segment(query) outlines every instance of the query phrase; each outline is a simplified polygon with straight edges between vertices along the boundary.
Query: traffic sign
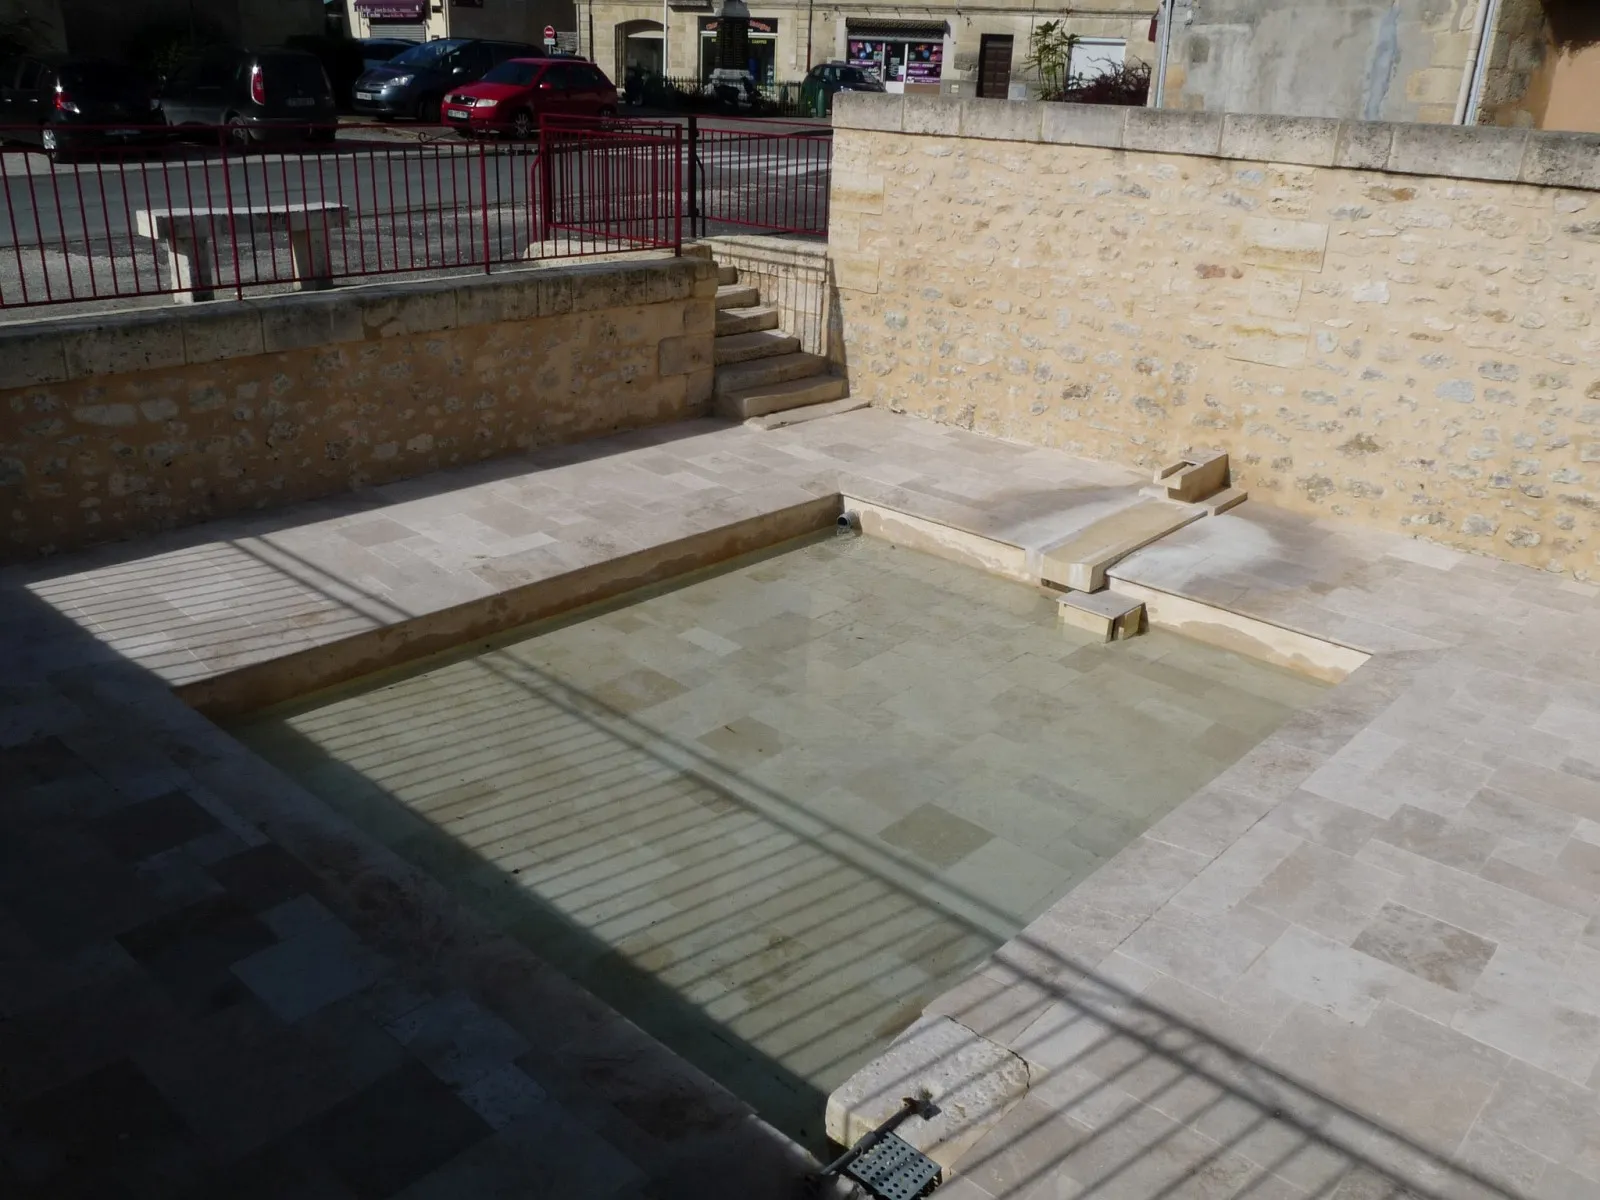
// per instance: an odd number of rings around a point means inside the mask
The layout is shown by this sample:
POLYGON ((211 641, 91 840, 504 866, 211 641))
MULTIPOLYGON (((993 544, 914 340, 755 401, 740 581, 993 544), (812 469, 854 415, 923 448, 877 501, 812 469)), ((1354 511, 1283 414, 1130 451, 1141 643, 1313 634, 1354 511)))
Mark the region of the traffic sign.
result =
POLYGON ((548 25, 544 28, 543 35, 543 40, 546 45, 553 45, 556 41, 556 31, 554 26, 548 25))

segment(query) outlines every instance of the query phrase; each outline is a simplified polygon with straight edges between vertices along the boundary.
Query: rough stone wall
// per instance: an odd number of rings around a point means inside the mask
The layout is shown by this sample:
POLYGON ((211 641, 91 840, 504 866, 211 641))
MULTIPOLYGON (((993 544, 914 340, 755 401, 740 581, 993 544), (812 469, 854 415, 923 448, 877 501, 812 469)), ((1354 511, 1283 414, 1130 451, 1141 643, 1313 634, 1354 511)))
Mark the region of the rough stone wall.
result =
POLYGON ((1600 338, 1594 326, 1600 242, 1600 140, 1577 135, 1094 110, 1076 106, 850 97, 837 114, 831 243, 852 392, 880 405, 1010 438, 1148 468, 1192 447, 1228 450, 1237 482, 1268 502, 1312 514, 1346 517, 1579 577, 1600 576, 1600 338))
POLYGON ((367 487, 528 449, 701 414, 709 403, 716 280, 710 262, 683 259, 633 266, 550 269, 470 282, 451 280, 285 297, 9 328, 0 337, 0 562, 367 487))

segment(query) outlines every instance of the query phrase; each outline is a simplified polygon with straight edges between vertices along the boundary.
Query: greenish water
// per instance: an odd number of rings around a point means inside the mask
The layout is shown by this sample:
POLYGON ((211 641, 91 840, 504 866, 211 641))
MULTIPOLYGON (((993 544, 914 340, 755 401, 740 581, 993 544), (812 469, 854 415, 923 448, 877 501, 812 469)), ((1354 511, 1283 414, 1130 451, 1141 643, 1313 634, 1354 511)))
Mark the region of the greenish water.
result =
POLYGON ((922 1008, 1100 864, 1325 690, 1319 683, 1161 632, 1106 646, 1056 626, 1053 603, 1033 590, 871 539, 826 539, 732 567, 585 617, 539 627, 484 653, 371 680, 256 718, 235 731, 244 741, 654 1035, 710 1072, 797 1140, 819 1149, 824 1096, 916 1017, 922 1008))

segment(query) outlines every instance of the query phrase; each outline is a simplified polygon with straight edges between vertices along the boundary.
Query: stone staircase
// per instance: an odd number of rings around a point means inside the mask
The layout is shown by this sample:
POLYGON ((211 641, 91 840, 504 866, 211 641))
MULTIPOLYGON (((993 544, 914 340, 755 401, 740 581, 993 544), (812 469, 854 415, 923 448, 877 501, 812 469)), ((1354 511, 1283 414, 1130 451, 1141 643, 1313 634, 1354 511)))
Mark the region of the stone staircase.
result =
POLYGON ((826 357, 801 351, 799 338, 781 331, 778 309, 763 305, 758 288, 740 283, 736 267, 720 265, 714 352, 715 375, 714 396, 717 415, 734 420, 768 419, 762 422, 772 427, 857 406, 847 404, 848 384, 845 378, 832 374, 826 357))

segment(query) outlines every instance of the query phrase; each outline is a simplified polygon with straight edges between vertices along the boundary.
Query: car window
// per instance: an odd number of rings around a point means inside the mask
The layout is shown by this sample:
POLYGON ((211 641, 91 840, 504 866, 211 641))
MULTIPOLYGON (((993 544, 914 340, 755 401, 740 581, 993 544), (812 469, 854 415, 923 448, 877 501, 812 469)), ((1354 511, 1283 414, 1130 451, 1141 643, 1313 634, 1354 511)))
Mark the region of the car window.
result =
POLYGON ((867 73, 858 68, 842 68, 840 72, 840 82, 853 85, 859 85, 869 82, 869 77, 867 73))
POLYGON ((242 56, 230 51, 215 51, 204 55, 198 62, 191 82, 194 87, 215 88, 224 86, 237 78, 247 61, 242 56))
POLYGON ((489 43, 488 46, 492 62, 497 66, 511 59, 529 56, 531 52, 531 48, 511 43, 489 43))
POLYGON ((362 44, 362 53, 365 58, 374 61, 389 61, 405 51, 414 48, 411 44, 395 42, 390 43, 378 42, 367 42, 362 44))
POLYGON ((584 65, 574 68, 579 75, 583 85, 592 88, 607 88, 611 87, 610 80, 598 68, 592 65, 584 65))
POLYGON ((538 64, 514 60, 505 63, 495 68, 483 77, 483 82, 505 84, 516 86, 527 86, 533 82, 540 69, 538 64))
POLYGON ((406 66, 426 69, 440 66, 450 55, 464 44, 458 40, 440 40, 413 46, 396 55, 389 63, 393 66, 406 66))
POLYGON ((321 63, 313 56, 294 54, 263 55, 260 60, 264 76, 275 85, 292 89, 301 93, 319 95, 330 89, 321 63))
POLYGON ((548 66, 540 80, 540 84, 542 88, 546 86, 559 91, 568 91, 572 89, 573 81, 570 69, 565 64, 555 63, 548 66))
POLYGON ((492 64, 488 46, 483 43, 469 43, 461 48, 458 54, 454 56, 450 64, 452 70, 459 66, 467 75, 475 78, 482 75, 492 64))
POLYGON ((149 90, 149 82, 140 72, 126 65, 109 62, 69 63, 60 69, 59 78, 62 88, 91 97, 115 97, 149 90))

